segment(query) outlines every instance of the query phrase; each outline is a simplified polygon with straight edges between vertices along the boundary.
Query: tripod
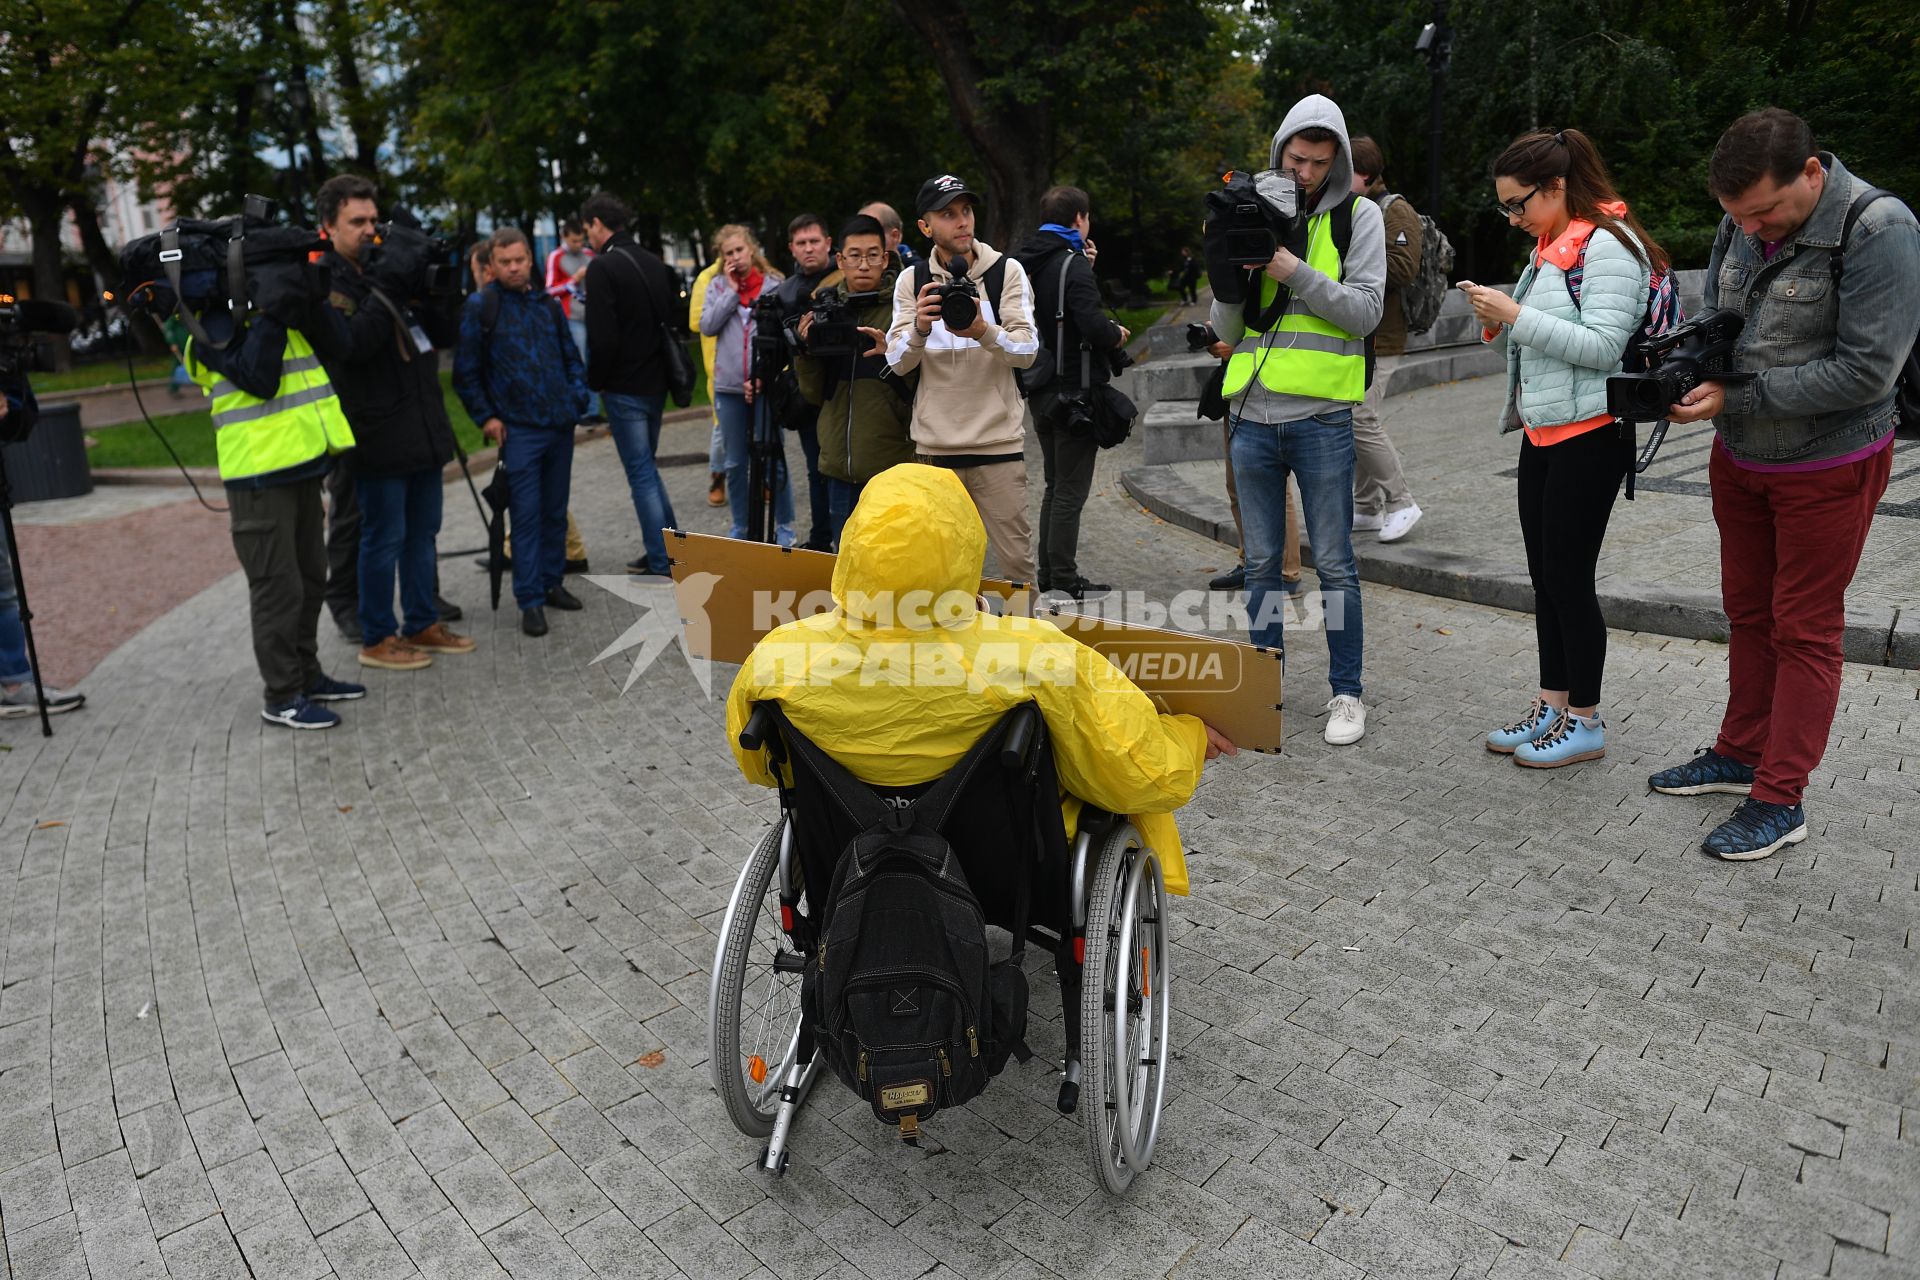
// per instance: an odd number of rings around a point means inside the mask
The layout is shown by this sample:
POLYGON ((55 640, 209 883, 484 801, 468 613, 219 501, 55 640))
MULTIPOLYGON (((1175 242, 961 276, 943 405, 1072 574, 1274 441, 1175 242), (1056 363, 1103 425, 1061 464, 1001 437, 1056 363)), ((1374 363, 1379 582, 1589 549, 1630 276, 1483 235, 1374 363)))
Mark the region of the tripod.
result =
POLYGON ((753 428, 750 448, 748 540, 773 543, 778 537, 777 509, 778 487, 787 481, 784 451, 779 437, 780 425, 771 399, 785 365, 785 342, 778 309, 764 302, 755 306, 755 330, 751 345, 752 356, 750 378, 757 388, 753 401, 753 428))
POLYGON ((33 616, 28 604, 12 513, 13 503, 3 453, 0 453, 0 526, 4 527, 5 546, 11 565, 21 625, 25 637, 29 661, 35 688, 43 737, 51 737, 52 733, 44 684, 37 655, 37 648, 31 624, 33 616))

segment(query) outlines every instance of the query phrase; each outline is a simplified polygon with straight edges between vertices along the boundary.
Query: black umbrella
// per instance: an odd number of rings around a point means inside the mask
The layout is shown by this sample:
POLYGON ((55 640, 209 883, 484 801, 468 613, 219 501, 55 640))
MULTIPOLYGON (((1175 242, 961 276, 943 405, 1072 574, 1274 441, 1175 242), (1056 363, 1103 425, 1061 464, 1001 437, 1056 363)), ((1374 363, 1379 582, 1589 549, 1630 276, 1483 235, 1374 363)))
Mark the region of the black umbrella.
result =
POLYGON ((496 466, 494 473, 482 495, 491 511, 487 521, 487 570, 489 578, 492 608, 497 611, 500 603, 502 580, 509 566, 505 549, 506 523, 510 500, 510 492, 505 466, 496 466))

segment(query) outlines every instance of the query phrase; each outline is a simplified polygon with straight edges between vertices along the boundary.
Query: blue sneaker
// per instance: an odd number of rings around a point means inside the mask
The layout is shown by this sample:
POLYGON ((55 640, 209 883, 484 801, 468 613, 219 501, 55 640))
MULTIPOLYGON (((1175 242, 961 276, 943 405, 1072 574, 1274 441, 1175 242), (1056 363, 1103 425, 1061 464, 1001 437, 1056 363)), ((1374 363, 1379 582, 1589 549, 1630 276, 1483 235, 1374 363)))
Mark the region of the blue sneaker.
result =
POLYGON ((281 705, 263 708, 261 714, 264 721, 286 727, 303 730, 321 730, 333 728, 341 723, 340 716, 302 696, 281 705))
POLYGON ((364 685, 334 679, 323 674, 316 681, 305 693, 306 700, 318 703, 327 703, 360 699, 367 693, 364 685))
POLYGON ((1788 806, 1749 798, 1741 803, 1730 818, 1714 829, 1702 842, 1703 850, 1725 860, 1753 860, 1765 858, 1784 846, 1801 842, 1807 835, 1803 805, 1788 806))
POLYGON ((1714 793, 1749 795, 1756 771, 1752 768, 1708 748, 1701 751, 1690 761, 1658 772, 1649 777, 1649 786, 1655 791, 1665 794, 1687 796, 1714 793))
POLYGON ((1564 712, 1557 715, 1547 732, 1533 741, 1524 743, 1514 749, 1513 758, 1517 765, 1533 768, 1553 768, 1601 758, 1605 755, 1604 723, 1599 716, 1583 717, 1564 712))
POLYGON ((1537 697, 1525 717, 1502 728, 1489 732, 1485 741, 1488 751, 1510 755, 1521 745, 1535 741, 1550 730, 1557 716, 1556 712, 1537 697))

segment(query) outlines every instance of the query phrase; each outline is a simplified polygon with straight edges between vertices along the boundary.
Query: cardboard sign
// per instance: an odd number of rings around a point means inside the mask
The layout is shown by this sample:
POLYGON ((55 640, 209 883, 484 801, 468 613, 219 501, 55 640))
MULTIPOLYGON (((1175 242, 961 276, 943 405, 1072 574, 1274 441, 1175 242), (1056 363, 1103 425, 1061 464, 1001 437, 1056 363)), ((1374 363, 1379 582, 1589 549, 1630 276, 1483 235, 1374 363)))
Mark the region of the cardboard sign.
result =
MULTIPOLYGON (((1003 580, 981 579, 980 591, 1007 602, 1007 612, 1032 612, 1105 656, 1167 712, 1197 715, 1245 750, 1278 754, 1282 744, 1282 655, 1246 643, 1045 608, 1031 608, 1034 597, 1023 587, 1003 580)), ((788 620, 834 609, 830 588, 835 558, 832 554, 668 530, 672 572, 686 647, 690 655, 733 664, 744 663, 755 645, 770 630, 788 620)))

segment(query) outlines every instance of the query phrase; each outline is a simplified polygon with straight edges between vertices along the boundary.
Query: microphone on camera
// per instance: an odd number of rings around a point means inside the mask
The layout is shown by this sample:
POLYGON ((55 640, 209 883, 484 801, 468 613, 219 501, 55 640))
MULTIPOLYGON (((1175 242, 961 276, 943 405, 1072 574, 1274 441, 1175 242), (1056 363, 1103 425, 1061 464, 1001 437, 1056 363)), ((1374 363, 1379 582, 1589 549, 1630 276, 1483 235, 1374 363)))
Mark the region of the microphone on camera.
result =
POLYGON ((77 312, 68 304, 34 299, 20 299, 11 304, 17 327, 25 331, 56 334, 70 333, 78 326, 77 312))

